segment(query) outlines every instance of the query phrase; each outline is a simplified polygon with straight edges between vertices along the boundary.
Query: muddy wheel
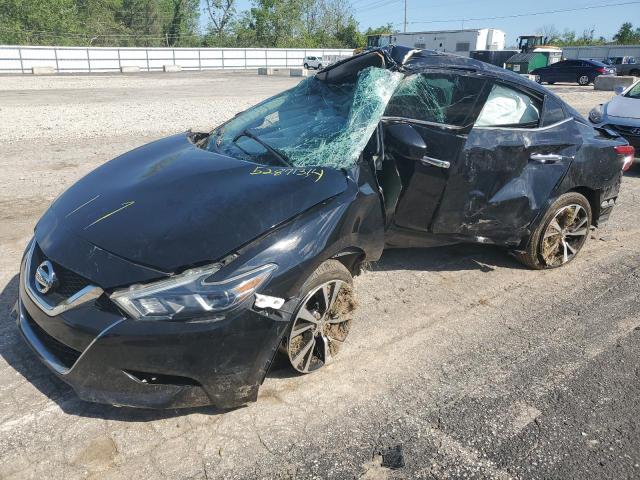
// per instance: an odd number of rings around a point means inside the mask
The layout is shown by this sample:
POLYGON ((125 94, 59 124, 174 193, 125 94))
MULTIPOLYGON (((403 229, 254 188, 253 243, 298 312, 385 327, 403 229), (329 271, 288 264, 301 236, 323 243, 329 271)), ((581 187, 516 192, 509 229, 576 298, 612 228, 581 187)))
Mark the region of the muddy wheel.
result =
POLYGON ((563 195, 556 200, 549 209, 538 226, 531 235, 526 251, 516 255, 521 262, 533 269, 540 269, 557 268, 569 262, 575 258, 584 245, 588 237, 592 219, 592 214, 590 204, 584 196, 578 193, 573 192, 563 195))
POLYGON ((298 306, 289 331, 283 344, 292 367, 300 373, 310 373, 329 363, 338 353, 348 334, 351 323, 351 314, 355 307, 353 296, 351 273, 337 260, 329 260, 321 264, 305 283, 302 289, 302 300, 298 306))
POLYGON ((591 80, 588 75, 583 75, 579 77, 577 81, 580 86, 586 86, 590 84, 591 82, 591 80))

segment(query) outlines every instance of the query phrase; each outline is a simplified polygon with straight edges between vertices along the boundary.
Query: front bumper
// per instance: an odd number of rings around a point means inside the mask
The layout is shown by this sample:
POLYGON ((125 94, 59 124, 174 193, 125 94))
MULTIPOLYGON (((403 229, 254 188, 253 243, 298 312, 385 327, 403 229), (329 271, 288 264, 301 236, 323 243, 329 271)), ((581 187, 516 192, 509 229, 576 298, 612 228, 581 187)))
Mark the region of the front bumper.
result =
POLYGON ((17 312, 17 324, 22 337, 46 366, 59 378, 71 386, 80 398, 87 401, 123 406, 154 408, 174 408, 213 405, 222 408, 231 408, 256 400, 259 387, 265 376, 288 324, 288 314, 281 312, 254 311, 251 306, 238 310, 223 320, 212 322, 205 321, 195 323, 134 321, 123 316, 115 309, 110 309, 104 298, 89 302, 55 315, 45 312, 32 292, 28 292, 23 263, 20 278, 20 289, 17 312))

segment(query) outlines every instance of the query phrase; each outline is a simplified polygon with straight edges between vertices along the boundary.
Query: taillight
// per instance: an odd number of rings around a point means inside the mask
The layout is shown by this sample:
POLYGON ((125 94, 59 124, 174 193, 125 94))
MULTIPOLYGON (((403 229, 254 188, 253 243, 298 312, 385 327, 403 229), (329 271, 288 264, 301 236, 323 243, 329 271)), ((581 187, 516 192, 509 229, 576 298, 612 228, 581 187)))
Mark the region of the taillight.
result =
POLYGON ((614 147, 617 155, 623 161, 622 170, 625 171, 629 170, 633 163, 635 155, 635 150, 633 146, 627 145, 619 146, 614 147))
POLYGON ((602 74, 606 73, 606 69, 604 67, 600 67, 596 69, 596 72, 600 74, 602 74))

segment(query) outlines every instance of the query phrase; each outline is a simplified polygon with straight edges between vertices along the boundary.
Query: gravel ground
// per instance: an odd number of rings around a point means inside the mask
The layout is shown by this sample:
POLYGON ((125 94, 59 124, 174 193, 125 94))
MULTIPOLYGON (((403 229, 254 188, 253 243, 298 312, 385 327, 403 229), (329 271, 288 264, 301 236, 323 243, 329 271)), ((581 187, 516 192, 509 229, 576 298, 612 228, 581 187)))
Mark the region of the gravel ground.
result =
MULTIPOLYGON (((640 478, 640 328, 638 291, 640 178, 637 170, 625 178, 620 201, 607 228, 595 232, 578 260, 557 271, 527 271, 498 248, 471 246, 391 251, 354 282, 360 305, 347 343, 334 363, 316 374, 300 378, 279 363, 270 373, 255 404, 225 413, 209 408, 178 411, 144 411, 85 404, 43 367, 21 342, 8 313, 17 296, 17 264, 35 222, 54 197, 88 171, 121 152, 168 133, 211 126, 251 104, 295 84, 290 78, 261 78, 245 74, 182 74, 170 75, 47 77, 0 77, 0 125, 2 186, 0 201, 0 478, 369 478, 640 478), (383 466, 381 454, 400 445, 403 451, 405 467, 393 470, 383 466)), ((554 89, 583 113, 611 97, 609 93, 558 85, 554 89)))

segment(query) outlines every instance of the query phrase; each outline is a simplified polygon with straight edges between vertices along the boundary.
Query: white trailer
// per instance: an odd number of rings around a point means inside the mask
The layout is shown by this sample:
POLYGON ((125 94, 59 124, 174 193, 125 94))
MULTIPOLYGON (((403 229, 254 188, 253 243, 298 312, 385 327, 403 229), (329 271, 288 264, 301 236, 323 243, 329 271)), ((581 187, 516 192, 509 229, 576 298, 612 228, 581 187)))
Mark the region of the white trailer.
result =
POLYGON ((367 46, 371 48, 392 44, 451 53, 464 56, 469 56, 471 51, 480 50, 503 50, 505 46, 505 32, 497 29, 485 28, 481 29, 452 30, 397 33, 385 35, 372 35, 368 37, 367 46))

